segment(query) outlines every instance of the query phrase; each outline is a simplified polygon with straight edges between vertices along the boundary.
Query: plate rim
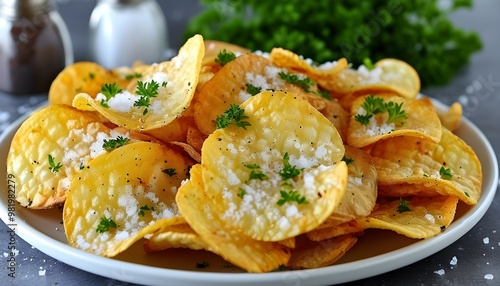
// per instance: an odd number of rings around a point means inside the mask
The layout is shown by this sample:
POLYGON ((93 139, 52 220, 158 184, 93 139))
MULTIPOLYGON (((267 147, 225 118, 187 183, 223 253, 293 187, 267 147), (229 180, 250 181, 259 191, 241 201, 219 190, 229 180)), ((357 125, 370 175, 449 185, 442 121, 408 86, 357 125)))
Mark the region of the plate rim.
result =
MULTIPOLYGON (((73 247, 39 231, 27 223, 21 215, 16 221, 17 235, 28 243, 47 255, 67 264, 84 271, 109 278, 137 284, 160 285, 167 283, 174 285, 197 283, 203 283, 207 285, 232 285, 236 283, 243 285, 253 285, 257 283, 264 285, 275 285, 280 282, 287 284, 298 282, 302 285, 337 284, 366 278, 392 271, 416 262, 440 251, 450 245, 464 235, 474 227, 484 215, 489 208, 495 196, 498 184, 498 164, 496 155, 489 141, 482 131, 471 121, 463 115, 461 124, 465 124, 467 128, 471 129, 485 147, 485 152, 489 155, 488 167, 493 176, 489 186, 483 186, 483 192, 486 191, 486 195, 482 195, 477 203, 461 217, 455 221, 445 232, 435 237, 421 240, 404 247, 381 254, 355 261, 314 269, 297 270, 263 273, 237 273, 199 272, 191 270, 179 270, 145 265, 98 256, 73 247), (393 264, 397 260, 397 267, 393 264)), ((9 144, 4 141, 9 137, 13 136, 21 124, 32 114, 28 113, 13 121, 0 135, 0 145, 9 144)), ((0 200, 0 214, 3 221, 8 226, 7 215, 8 215, 6 195, 1 195, 0 200)), ((446 109, 446 105, 435 99, 431 99, 438 109, 446 109)))

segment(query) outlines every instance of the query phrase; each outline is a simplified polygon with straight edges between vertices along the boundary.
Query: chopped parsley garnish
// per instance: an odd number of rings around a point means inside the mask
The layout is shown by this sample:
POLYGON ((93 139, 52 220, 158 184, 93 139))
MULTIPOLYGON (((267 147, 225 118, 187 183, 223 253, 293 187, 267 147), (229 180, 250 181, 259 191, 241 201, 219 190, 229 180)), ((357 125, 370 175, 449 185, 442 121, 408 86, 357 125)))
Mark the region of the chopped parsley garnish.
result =
POLYGON ((325 90, 319 90, 321 91, 317 91, 311 92, 323 98, 328 100, 332 100, 332 98, 330 92, 331 91, 325 90))
POLYGON ((152 81, 144 83, 143 81, 138 81, 137 83, 136 94, 141 96, 140 97, 139 99, 135 101, 133 106, 138 107, 145 107, 143 114, 144 115, 148 113, 148 107, 150 106, 150 102, 151 98, 156 97, 158 93, 159 83, 153 80, 152 81))
POLYGON ((253 86, 252 84, 248 83, 246 83, 247 92, 252 96, 253 96, 261 92, 261 88, 259 87, 253 86))
POLYGON ((142 76, 142 74, 135 72, 135 73, 127 75, 125 77, 126 80, 131 80, 135 78, 141 78, 142 76))
POLYGON ((80 160, 79 170, 83 170, 85 167, 82 160, 81 162, 80 160))
POLYGON ((285 72, 280 72, 278 73, 279 77, 289 83, 298 85, 304 89, 305 91, 309 92, 311 87, 316 83, 310 79, 310 78, 306 76, 300 77, 299 75, 295 74, 289 74, 285 72))
POLYGON ((232 104, 223 114, 217 117, 216 121, 216 125, 217 129, 224 128, 228 127, 230 123, 233 123, 238 127, 242 128, 246 130, 246 127, 252 125, 248 122, 243 120, 249 118, 248 116, 244 115, 244 109, 242 109, 236 104, 232 104))
POLYGON ((372 94, 365 98, 365 100, 361 106, 365 110, 366 114, 365 115, 359 114, 354 115, 354 119, 363 125, 368 125, 372 117, 377 114, 381 114, 387 111, 388 115, 387 124, 394 123, 404 124, 404 122, 407 118, 406 112, 402 108, 403 103, 398 104, 391 101, 385 104, 382 97, 376 97, 372 94))
POLYGON ((249 178, 249 181, 253 179, 264 180, 268 179, 268 177, 260 170, 260 166, 256 164, 249 164, 243 163, 244 166, 251 170, 249 178))
POLYGON ((61 162, 59 162, 56 164, 52 155, 48 154, 49 167, 49 171, 50 170, 55 173, 59 172, 60 168, 62 167, 61 162))
POLYGON ((404 200, 401 198, 400 197, 399 204, 397 210, 398 213, 402 213, 404 212, 411 211, 410 207, 409 206, 409 201, 404 200))
POLYGON ((163 170, 162 171, 162 172, 170 176, 171 177, 177 174, 176 170, 174 169, 176 168, 168 168, 163 170))
POLYGON ((110 84, 106 84, 108 83, 104 84, 103 84, 101 88, 101 93, 105 96, 107 101, 108 101, 117 94, 121 92, 122 90, 116 83, 110 84))
POLYGON ((423 176, 424 177, 430 177, 428 174, 424 173, 423 176))
POLYGON ((93 80, 94 78, 95 80, 95 74, 91 72, 89 74, 89 78, 93 80))
POLYGON ((464 194, 468 197, 470 197, 469 193, 465 191, 464 190, 464 194))
POLYGON ((125 145, 130 139, 126 137, 119 136, 115 139, 108 139, 110 140, 104 139, 103 142, 104 142, 102 146, 108 152, 125 145))
POLYGON ((346 165, 348 165, 354 162, 355 161, 351 158, 349 158, 344 155, 342 159, 340 159, 346 163, 346 165))
POLYGON ((151 206, 151 208, 147 205, 143 205, 145 206, 141 206, 139 210, 138 214, 142 216, 145 216, 145 211, 149 211, 153 209, 151 206))
POLYGON ((299 169, 295 166, 292 166, 289 162, 289 154, 287 153, 286 152, 283 158, 284 165, 282 170, 279 173, 279 174, 282 178, 284 180, 292 179, 300 175, 300 174, 303 169, 299 169))
POLYGON ((243 198, 246 194, 247 193, 245 189, 241 188, 240 187, 240 191, 237 195, 238 197, 243 198))
POLYGON ((236 59, 236 55, 232 52, 228 51, 225 49, 224 49, 220 51, 216 59, 215 58, 215 62, 223 66, 228 63, 235 59, 236 59))
POLYGON ((281 197, 277 202, 278 205, 281 206, 287 202, 295 202, 298 204, 308 204, 308 202, 305 197, 306 196, 301 196, 299 192, 295 190, 286 191, 282 190, 280 191, 281 197))
POLYGON ((452 174, 451 169, 447 168, 441 167, 439 171, 439 173, 442 179, 449 180, 451 179, 453 175, 452 174))
POLYGON ((363 64, 368 70, 372 70, 375 67, 371 59, 367 57, 366 56, 363 60, 363 64))
POLYGON ((117 224, 113 221, 115 220, 109 218, 109 219, 105 217, 102 217, 96 229, 97 232, 102 233, 106 232, 107 231, 111 228, 117 228, 117 224))

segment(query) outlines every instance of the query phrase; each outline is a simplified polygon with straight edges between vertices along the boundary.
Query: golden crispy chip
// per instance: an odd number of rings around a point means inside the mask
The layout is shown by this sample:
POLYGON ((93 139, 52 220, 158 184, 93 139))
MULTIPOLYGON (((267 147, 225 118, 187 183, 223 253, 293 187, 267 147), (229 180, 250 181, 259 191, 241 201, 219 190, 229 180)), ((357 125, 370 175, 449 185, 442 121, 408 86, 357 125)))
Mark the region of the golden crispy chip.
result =
POLYGON ((194 165, 191 171, 191 179, 182 185, 177 195, 176 199, 180 210, 187 221, 192 228, 208 245, 208 250, 217 254, 229 262, 250 272, 263 272, 270 271, 286 264, 290 256, 290 250, 285 246, 276 242, 267 242, 254 240, 233 227, 226 225, 224 221, 220 219, 219 214, 212 208, 211 204, 206 202, 210 199, 205 193, 201 175, 201 165, 194 165))
POLYGON ((400 183, 402 184, 379 185, 378 192, 379 196, 384 197, 394 197, 417 196, 424 196, 429 197, 441 195, 432 185, 426 186, 424 184, 420 184, 412 183, 414 184, 404 183, 400 183))
POLYGON ((124 91, 107 100, 104 95, 98 94, 95 99, 85 93, 81 93, 75 96, 73 104, 76 108, 84 110, 96 110, 115 124, 132 130, 141 131, 155 129, 168 125, 183 113, 190 105, 198 80, 202 58, 204 54, 203 39, 199 34, 189 39, 181 48, 178 55, 170 61, 150 66, 142 75, 141 81, 134 80, 138 89, 133 93, 124 91), (150 91, 155 82, 158 86, 156 95, 150 91), (141 91, 141 82, 149 92, 141 91))
POLYGON ((364 229, 364 227, 358 224, 356 220, 346 222, 331 226, 324 227, 318 228, 306 233, 306 236, 311 240, 316 241, 320 241, 337 237, 345 235, 351 235, 362 236, 364 229))
POLYGON ((365 217, 371 213, 375 206, 377 195, 377 173, 375 167, 369 154, 361 150, 349 146, 345 146, 345 159, 348 169, 348 181, 346 191, 339 205, 327 220, 320 225, 319 228, 336 225, 359 218, 365 217))
POLYGON ((482 173, 481 164, 473 149, 457 136, 443 127, 441 142, 437 143, 413 137, 396 137, 376 143, 370 151, 377 170, 380 185, 407 184, 422 184, 426 187, 433 189, 442 195, 456 196, 467 204, 476 204, 481 193, 482 173))
POLYGON ((209 245, 186 223, 182 223, 175 225, 171 225, 165 229, 158 233, 153 234, 149 239, 145 240, 144 244, 144 248, 146 252, 153 252, 165 250, 171 248, 187 248, 195 250, 209 249, 209 245))
POLYGON ((92 147, 100 136, 106 138, 111 133, 111 129, 98 122, 97 118, 92 114, 77 110, 69 106, 61 105, 52 105, 35 112, 23 123, 16 133, 12 141, 7 160, 7 171, 15 176, 17 183, 16 198, 22 206, 36 209, 53 207, 64 202, 70 178, 97 155, 92 147))
POLYGON ((362 148, 383 139, 402 136, 410 136, 422 138, 428 138, 438 143, 441 138, 441 124, 432 104, 424 100, 405 99, 398 96, 379 96, 370 95, 358 98, 352 105, 348 131, 348 144, 354 147, 362 148), (359 117, 362 119, 370 115, 364 105, 377 106, 382 100, 385 105, 393 103, 391 110, 397 110, 398 105, 405 116, 400 119, 389 123, 389 109, 380 113, 374 115, 366 120, 363 125, 359 117))
POLYGON ((445 230, 450 225, 454 218, 458 201, 457 197, 448 196, 426 197, 416 197, 397 199, 388 199, 380 198, 378 202, 378 208, 366 218, 356 220, 359 226, 365 228, 374 228, 391 230, 411 238, 421 239, 436 236, 445 230))
POLYGON ((458 102, 454 102, 449 108, 448 110, 444 112, 439 112, 438 110, 438 115, 441 121, 442 125, 448 129, 448 130, 453 131, 460 125, 462 114, 462 107, 460 103, 458 102))
MULTIPOLYGON (((268 90, 282 91, 292 93, 306 100, 317 109, 321 110, 326 107, 327 100, 312 92, 317 91, 317 85, 313 82, 307 91, 300 85, 288 82, 281 78, 280 73, 284 75, 293 76, 289 71, 283 68, 276 67, 266 58, 253 54, 246 54, 238 57, 225 65, 207 82, 206 82, 197 95, 194 103, 195 119, 197 126, 201 132, 208 135, 216 129, 215 122, 216 118, 226 110, 232 104, 240 104, 252 96, 253 92, 252 89, 255 88, 261 91, 268 90)), ((300 79, 305 79, 305 75, 295 75, 300 79)))
POLYGON ((331 100, 325 101, 325 108, 319 111, 336 127, 342 138, 344 142, 347 142, 347 134, 349 118, 349 112, 343 109, 339 102, 335 100, 331 100))
POLYGON ((330 239, 315 241, 310 240, 305 236, 299 236, 296 248, 292 250, 292 254, 287 266, 292 269, 309 269, 322 267, 331 265, 343 256, 357 241, 357 235, 345 235, 330 239))
POLYGON ((405 98, 412 99, 416 98, 420 90, 420 78, 414 68, 402 61, 395 59, 384 59, 377 62, 372 70, 368 69, 364 65, 360 66, 357 70, 353 69, 343 69, 332 83, 329 89, 335 93, 344 94, 350 94, 354 93, 363 94, 387 92, 393 92, 405 98))
POLYGON ((85 251, 108 257, 115 256, 146 235, 162 231, 172 225, 176 225, 185 220, 179 215, 175 198, 176 192, 182 181, 186 179, 190 161, 176 152, 161 145, 147 142, 139 142, 123 146, 97 157, 88 164, 88 168, 84 169, 72 180, 64 207, 63 218, 66 234, 69 244, 85 251))
POLYGON ((331 62, 327 62, 321 65, 317 66, 312 65, 312 61, 308 62, 307 60, 291 51, 280 48, 273 48, 270 53, 269 58, 272 63, 279 67, 282 67, 297 73, 306 74, 310 78, 316 81, 322 82, 327 90, 330 84, 335 78, 335 76, 348 67, 348 63, 346 59, 342 58, 337 61, 331 62))
POLYGON ((218 65, 218 64, 214 62, 214 59, 218 57, 219 53, 224 50, 228 52, 231 52, 238 56, 239 55, 246 54, 251 52, 250 50, 244 47, 237 45, 231 43, 213 40, 204 40, 205 51, 206 51, 204 56, 203 65, 210 64, 214 63, 218 65))
POLYGON ((202 149, 203 178, 209 197, 214 198, 215 207, 227 225, 237 226, 246 234, 256 239, 270 241, 280 241, 297 235, 315 228, 333 212, 344 194, 347 181, 347 168, 344 162, 340 161, 344 154, 344 145, 335 127, 322 115, 304 100, 287 93, 265 91, 245 101, 241 106, 248 125, 245 130, 232 124, 225 128, 217 130, 206 139, 202 149))
POLYGON ((117 82, 123 86, 124 84, 114 73, 107 70, 103 67, 93 62, 78 62, 68 66, 59 73, 52 83, 49 92, 48 99, 51 104, 62 104, 71 106, 74 96, 79 93, 83 92, 88 94, 92 97, 94 97, 100 92, 101 88, 104 83, 112 83, 117 82))

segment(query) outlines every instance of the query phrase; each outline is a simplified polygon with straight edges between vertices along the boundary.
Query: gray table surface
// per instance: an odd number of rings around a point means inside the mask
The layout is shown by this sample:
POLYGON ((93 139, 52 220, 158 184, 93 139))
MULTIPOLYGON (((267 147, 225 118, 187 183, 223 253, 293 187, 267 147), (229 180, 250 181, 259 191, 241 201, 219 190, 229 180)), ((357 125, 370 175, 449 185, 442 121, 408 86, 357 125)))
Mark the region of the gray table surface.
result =
MULTIPOLYGON (((498 191, 491 207, 477 225, 465 235, 443 250, 420 261, 405 267, 373 277, 344 284, 345 285, 500 285, 500 195, 498 191), (455 256, 457 260, 457 265, 449 264, 455 256), (435 272, 441 269, 445 271, 441 276, 435 272), (485 243, 485 238, 489 238, 489 243, 485 243)), ((489 140, 496 153, 500 154, 500 134, 498 125, 500 121, 500 17, 500 1, 492 0, 477 0, 472 11, 459 11, 453 15, 454 21, 461 27, 478 31, 484 41, 484 49, 473 57, 471 63, 457 74, 456 78, 447 86, 423 90, 424 94, 434 97, 447 104, 465 98, 470 100, 464 107, 464 115, 480 128, 489 140)), ((18 251, 15 279, 8 277, 7 262, 9 234, 9 228, 2 222, 0 226, 0 285, 131 285, 131 284, 95 275, 67 265, 48 256, 17 237, 16 244, 18 251)), ((70 30, 75 54, 75 61, 88 60, 87 41, 87 25, 95 1, 73 0, 58 0, 58 7, 70 30)), ((201 9, 196 0, 188 1, 159 1, 168 21, 170 44, 172 48, 178 48, 182 42, 181 33, 190 15, 201 9)), ((16 96, 0 93, 0 133, 16 119, 47 99, 47 94, 27 96, 16 96)))

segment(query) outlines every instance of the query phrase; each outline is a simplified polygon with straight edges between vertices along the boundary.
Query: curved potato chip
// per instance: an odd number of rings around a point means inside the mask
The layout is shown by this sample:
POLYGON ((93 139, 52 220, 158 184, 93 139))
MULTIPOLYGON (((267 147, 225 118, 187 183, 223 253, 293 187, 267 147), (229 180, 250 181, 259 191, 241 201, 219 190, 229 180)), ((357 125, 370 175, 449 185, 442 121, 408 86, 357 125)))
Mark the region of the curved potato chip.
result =
MULTIPOLYGON (((150 95, 141 91, 136 93, 124 92, 119 93, 107 101, 108 108, 102 104, 99 95, 94 99, 89 94, 83 93, 76 95, 72 103, 74 107, 83 110, 96 110, 112 122, 120 126, 137 131, 156 129, 169 124, 182 114, 189 106, 193 97, 198 80, 202 57, 204 53, 203 40, 200 35, 195 35, 186 42, 181 48, 178 55, 170 61, 150 66, 142 75, 145 81, 139 81, 144 83, 145 89, 149 89, 153 83, 158 84, 156 95, 150 95)), ((103 95, 101 99, 105 100, 103 95)))
POLYGON ((347 163, 348 171, 348 181, 346 191, 338 206, 328 219, 319 226, 319 228, 336 225, 359 218, 365 217, 371 213, 375 206, 377 195, 377 173, 370 155, 363 151, 350 146, 345 146, 345 154, 344 159, 347 163))
POLYGON ((65 67, 54 80, 51 85, 49 90, 48 99, 51 104, 62 104, 71 106, 75 95, 82 92, 89 94, 91 97, 95 97, 101 90, 102 85, 106 83, 111 83, 118 82, 122 86, 126 85, 120 81, 119 77, 115 76, 113 72, 107 70, 103 67, 93 62, 77 62, 65 67))
POLYGON ((231 43, 213 40, 204 40, 205 51, 205 55, 203 61, 203 65, 214 63, 214 59, 218 57, 219 53, 224 50, 231 52, 238 56, 239 55, 246 54, 251 52, 250 50, 244 47, 237 45, 231 43))
POLYGON ((292 250, 292 254, 287 266, 292 269, 309 269, 322 267, 331 265, 343 256, 357 241, 357 235, 345 235, 329 239, 318 241, 313 241, 304 236, 299 236, 298 242, 296 248, 292 250))
POLYGON ((185 220, 179 215, 175 197, 178 188, 183 180, 187 178, 187 170, 192 162, 177 153, 159 144, 146 142, 139 142, 123 146, 97 157, 89 163, 88 168, 81 172, 72 180, 63 211, 63 220, 67 238, 70 245, 89 252, 108 257, 115 256, 146 235, 162 231, 172 225, 176 225, 185 220))
POLYGON ((195 250, 209 249, 209 245, 186 223, 182 223, 175 225, 171 225, 167 228, 158 233, 153 234, 149 239, 145 240, 144 244, 144 248, 146 252, 153 252, 165 250, 171 248, 187 248, 195 250))
POLYGON ((394 92, 403 97, 409 99, 415 99, 420 91, 420 79, 418 74, 412 66, 400 60, 394 59, 383 59, 375 63, 374 69, 369 69, 362 64, 357 70, 353 69, 343 69, 332 83, 329 89, 335 93, 344 94, 348 94, 355 93, 363 95, 371 93, 390 92, 394 92))
POLYGON ((379 185, 406 184, 422 184, 426 187, 433 189, 442 195, 456 196, 462 201, 471 205, 476 204, 481 193, 482 175, 481 164, 473 149, 457 136, 443 127, 442 137, 439 143, 412 137, 397 137, 378 142, 372 147, 371 154, 378 173, 379 185))
MULTIPOLYGON (((281 78, 280 73, 291 75, 286 69, 277 67, 271 63, 268 59, 254 54, 246 54, 238 57, 225 65, 207 82, 206 82, 197 95, 194 103, 195 117, 196 124, 201 132, 208 135, 216 129, 215 122, 216 118, 229 108, 231 104, 240 104, 251 97, 251 88, 248 84, 261 91, 270 90, 282 91, 292 93, 306 100, 318 110, 325 108, 327 100, 313 93, 317 88, 315 83, 311 82, 310 93, 298 84, 290 83, 281 78)), ((295 75, 300 79, 305 79, 305 75, 295 75)))
POLYGON ((364 234, 364 226, 358 225, 357 220, 353 220, 339 224, 315 229, 305 234, 310 240, 315 241, 320 241, 337 237, 345 235, 353 235, 360 236, 364 234))
POLYGON ((269 55, 269 59, 271 62, 279 67, 283 67, 295 72, 305 74, 310 78, 323 84, 326 89, 329 89, 329 83, 335 80, 335 76, 348 67, 348 63, 346 59, 342 58, 337 61, 331 62, 327 62, 321 65, 316 66, 312 65, 312 61, 308 62, 307 60, 291 51, 281 48, 273 48, 269 55))
POLYGON ((77 173, 81 167, 86 165, 96 155, 92 146, 97 140, 99 136, 109 135, 111 130, 103 124, 92 114, 77 110, 69 106, 61 105, 53 105, 34 112, 21 126, 16 133, 12 141, 7 160, 7 169, 9 173, 15 175, 17 182, 16 199, 22 206, 36 209, 53 207, 64 202, 70 177, 77 173))
POLYGON ((447 128, 448 130, 453 131, 458 128, 460 124, 462 115, 462 105, 458 102, 454 102, 449 108, 447 111, 443 112, 437 112, 443 126, 447 128))
POLYGON ((442 132, 440 120, 431 103, 425 100, 417 100, 407 99, 397 96, 392 96, 371 95, 358 98, 352 105, 348 131, 348 144, 354 147, 361 148, 374 143, 382 139, 401 136, 411 136, 423 138, 428 138, 436 142, 440 141, 442 132), (376 107, 383 101, 384 105, 393 104, 390 110, 388 109, 379 114, 375 114, 366 120, 366 124, 362 124, 358 117, 369 116, 364 106, 367 105, 376 107), (390 118, 389 111, 393 111, 397 114, 397 106, 400 106, 401 112, 404 112, 404 116, 401 120, 388 123, 390 118))
POLYGON ((357 220, 357 224, 364 229, 370 228, 374 228, 391 230, 411 238, 420 239, 433 237, 441 233, 450 225, 454 218, 458 201, 457 197, 447 196, 440 196, 436 197, 412 197, 407 200, 404 208, 401 208, 401 200, 378 200, 378 209, 366 218, 357 220))
POLYGON ((227 225, 220 219, 219 215, 211 206, 207 201, 209 199, 205 193, 201 175, 201 165, 195 165, 191 170, 191 179, 182 185, 176 197, 178 204, 180 210, 190 225, 196 232, 208 245, 208 250, 217 254, 229 262, 250 272, 263 272, 270 271, 286 264, 290 256, 290 252, 288 248, 281 244, 276 242, 267 242, 254 240, 238 230, 227 225))
POLYGON ((336 100, 325 100, 325 108, 321 109, 320 111, 329 121, 333 123, 333 124, 339 132, 344 142, 347 142, 347 134, 349 119, 349 113, 345 110, 342 107, 336 100))
POLYGON ((202 149, 203 178, 209 197, 213 198, 222 219, 229 225, 237 226, 246 234, 258 240, 280 241, 310 230, 322 223, 334 210, 343 196, 347 182, 347 168, 344 162, 340 161, 344 153, 344 145, 335 127, 322 115, 304 100, 288 93, 265 91, 245 101, 240 107, 244 112, 248 125, 245 129, 230 125, 223 129, 218 129, 206 139, 202 149), (286 173, 294 170, 296 174, 292 176, 286 173))

